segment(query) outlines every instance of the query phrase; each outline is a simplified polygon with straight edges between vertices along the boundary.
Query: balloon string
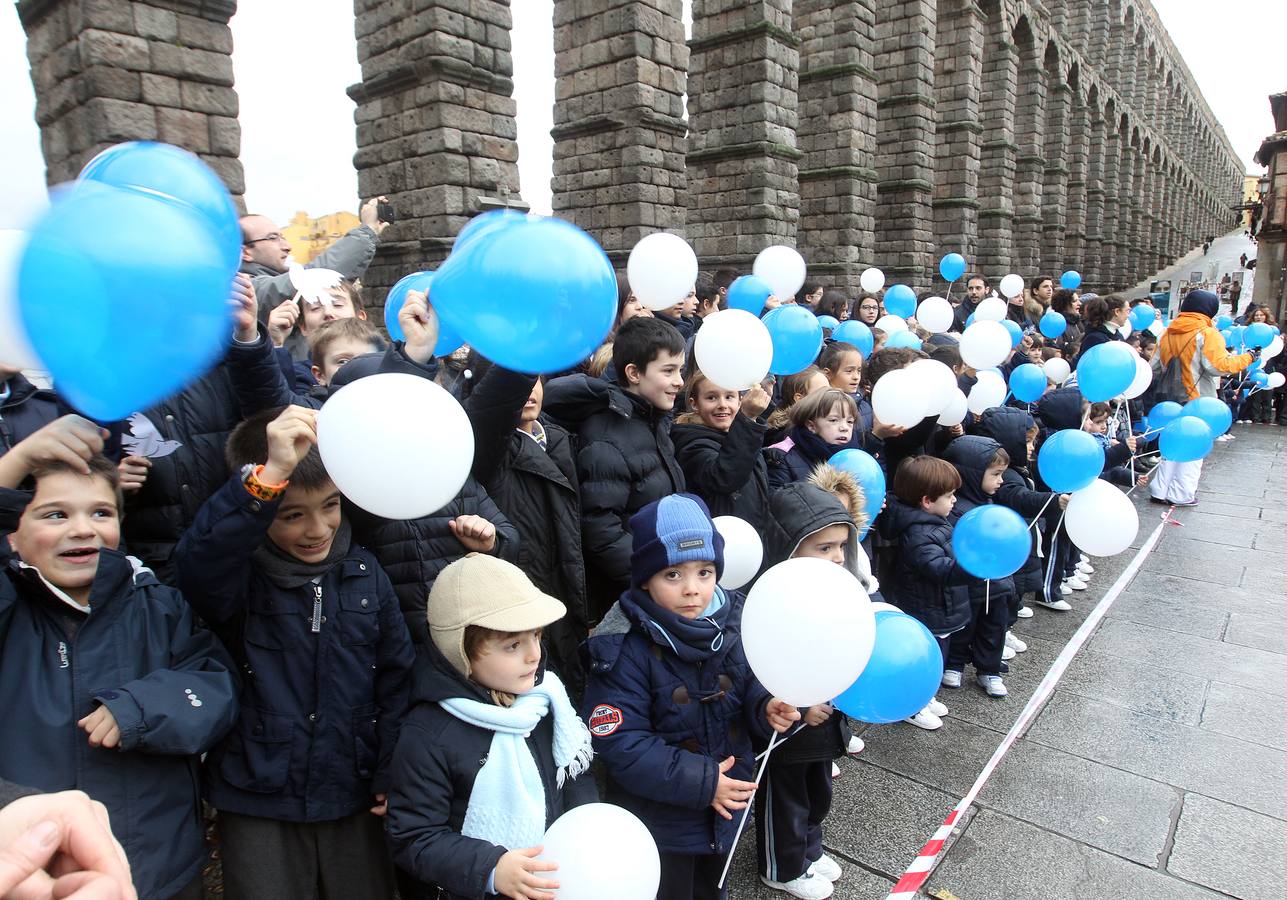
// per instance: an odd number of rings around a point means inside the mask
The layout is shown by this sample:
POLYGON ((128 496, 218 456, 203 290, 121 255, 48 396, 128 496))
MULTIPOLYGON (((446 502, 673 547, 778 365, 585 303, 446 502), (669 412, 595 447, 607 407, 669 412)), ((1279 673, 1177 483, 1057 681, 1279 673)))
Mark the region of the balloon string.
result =
MULTIPOLYGON (((722 890, 725 882, 739 841, 744 829, 754 801, 753 793, 743 812, 729 850, 727 859, 719 881, 716 888, 722 890)), ((775 730, 765 752, 754 782, 758 789, 769 760, 770 753, 779 742, 780 734, 775 730)))
POLYGON ((985 618, 989 614, 990 602, 990 579, 985 579, 985 618))
MULTIPOLYGON (((777 743, 779 746, 800 732, 807 725, 802 721, 795 726, 791 731, 781 736, 781 738, 777 743)), ((763 760, 768 754, 770 750, 766 749, 755 757, 756 762, 763 760)))
POLYGON ((1052 493, 1043 506, 1031 521, 1028 527, 1030 529, 1035 528, 1040 520, 1046 509, 1058 494, 1052 493))
MULTIPOLYGON (((1144 484, 1147 484, 1152 475, 1156 473, 1156 468, 1152 472, 1146 473, 1142 476, 1144 484)), ((1141 486, 1137 481, 1125 492, 1128 497, 1137 487, 1141 486)))
MULTIPOLYGON (((1132 486, 1136 484, 1135 461, 1135 457, 1133 453, 1129 460, 1131 482, 1132 486)), ((1126 399, 1125 402, 1127 427, 1129 432, 1131 425, 1131 421, 1129 409, 1129 399, 1126 399)))

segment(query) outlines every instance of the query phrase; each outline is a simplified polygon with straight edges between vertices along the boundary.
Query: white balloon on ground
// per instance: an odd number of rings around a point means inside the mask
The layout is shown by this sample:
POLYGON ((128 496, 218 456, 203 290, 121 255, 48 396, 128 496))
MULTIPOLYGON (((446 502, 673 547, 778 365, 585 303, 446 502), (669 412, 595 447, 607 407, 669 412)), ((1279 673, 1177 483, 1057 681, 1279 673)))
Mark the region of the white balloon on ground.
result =
POLYGON ((663 310, 682 302, 693 288, 698 272, 698 261, 690 245, 680 236, 665 231, 644 236, 631 250, 627 264, 627 278, 631 292, 649 309, 663 310))
POLYGON ((723 572, 719 582, 720 587, 730 590, 739 589, 751 581, 758 572, 763 561, 763 544, 759 533, 746 521, 736 516, 727 515, 715 517, 712 521, 724 540, 724 557, 723 572))
POLYGON ((954 321, 954 311, 949 301, 942 297, 934 296, 921 301, 916 312, 916 319, 919 324, 928 331, 935 334, 944 333, 950 330, 954 321))
POLYGON ((1046 361, 1043 365, 1043 371, 1045 372, 1047 379, 1057 385, 1061 385, 1071 376, 1071 368, 1069 363, 1061 357, 1055 357, 1046 361))
POLYGON ((1136 372, 1134 379, 1123 393, 1126 400, 1135 399, 1143 394, 1151 384, 1153 377, 1153 372, 1149 363, 1140 356, 1135 358, 1136 372))
POLYGON ((415 375, 383 372, 347 383, 328 399, 316 419, 319 451, 329 476, 346 498, 372 514, 395 520, 420 518, 443 508, 459 493, 473 467, 474 437, 470 422, 460 403, 438 384, 415 375), (400 471, 404 477, 389 476, 400 471))
POLYGON ((1007 314, 1007 305, 1005 301, 995 297, 988 297, 981 301, 977 306, 973 314, 976 322, 981 321, 994 321, 999 322, 1005 319, 1007 314))
POLYGON ((999 285, 999 290, 1002 295, 1007 298, 1012 298, 1022 293, 1024 286, 1023 278, 1017 274, 1011 273, 1002 278, 999 285))
POLYGON ((1129 548, 1138 533, 1139 521, 1137 512, 1129 497, 1124 492, 1105 480, 1097 479, 1088 486, 1072 494, 1065 515, 1065 527, 1072 542, 1089 556, 1103 557, 1112 556, 1129 548))
POLYGON ((797 294, 806 279, 806 265, 802 256, 793 248, 783 245, 775 245, 766 248, 758 254, 753 264, 752 273, 769 284, 773 291, 773 295, 780 300, 785 300, 797 294))
POLYGON ((43 366, 29 340, 22 322, 17 289, 18 273, 22 255, 29 237, 26 232, 14 229, 0 229, 0 363, 22 369, 39 369, 43 366))
POLYGON ((832 700, 853 683, 869 660, 875 638, 874 617, 868 597, 858 580, 844 567, 810 556, 780 562, 760 576, 746 598, 742 616, 742 640, 746 658, 754 674, 770 693, 794 706, 804 707, 832 700))
POLYGON ((957 387, 938 417, 938 424, 949 427, 961 424, 969 410, 967 396, 957 387))
POLYGON ((928 359, 917 359, 906 367, 906 371, 912 373, 917 379, 925 399, 924 406, 926 415, 935 415, 940 414, 951 399, 958 386, 956 376, 948 366, 938 360, 928 359))
POLYGON ((908 330, 907 322, 901 317, 891 314, 886 314, 880 318, 875 322, 873 327, 884 331, 887 336, 899 331, 904 331, 908 330))
POLYGON ((1275 335, 1273 339, 1264 349, 1261 354, 1261 359, 1266 361, 1280 354, 1285 346, 1281 335, 1275 335))
MULTIPOLYGON (((606 803, 589 803, 568 810, 550 825, 541 841, 543 849, 539 859, 555 863, 558 871, 544 873, 557 880, 560 886, 556 893, 560 900, 600 900, 609 896, 617 900, 654 900, 660 881, 660 857, 655 841, 648 829, 638 818, 624 808, 606 803)), ((579 778, 593 778, 590 772, 584 772, 579 778)))
POLYGON ((704 321, 694 341, 694 357, 700 371, 715 384, 729 390, 747 390, 764 378, 768 372, 773 352, 772 339, 766 327, 754 314, 738 309, 725 309, 709 315, 704 321))
POLYGON ((927 413, 926 404, 927 398, 921 386, 921 380, 908 368, 889 371, 877 381, 872 392, 872 409, 875 419, 883 424, 910 428, 920 423, 927 413))
POLYGON ((979 415, 987 409, 998 406, 1003 405, 1008 389, 1006 383, 1000 375, 994 372, 980 371, 977 376, 977 381, 971 389, 967 399, 967 405, 970 412, 979 415))
POLYGON ((959 348, 962 359, 969 367, 978 370, 1000 366, 1013 353, 1013 345, 1009 331, 998 322, 977 320, 963 332, 959 344, 959 348))
POLYGON ((885 281, 885 276, 882 270, 872 267, 864 270, 860 277, 860 285, 863 290, 869 293, 875 293, 880 291, 884 287, 885 281))

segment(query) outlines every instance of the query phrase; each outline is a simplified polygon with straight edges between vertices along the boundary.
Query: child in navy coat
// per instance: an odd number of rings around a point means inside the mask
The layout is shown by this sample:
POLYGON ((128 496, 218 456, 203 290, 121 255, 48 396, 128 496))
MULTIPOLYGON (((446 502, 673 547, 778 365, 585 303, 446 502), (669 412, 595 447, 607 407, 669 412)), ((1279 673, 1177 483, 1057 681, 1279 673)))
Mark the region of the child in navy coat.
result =
POLYGON ((231 728, 237 712, 233 662, 213 634, 201 627, 182 596, 119 550, 121 497, 116 466, 100 455, 104 436, 94 423, 73 415, 58 419, 17 444, 0 459, 0 703, 8 723, 0 732, 0 778, 44 791, 81 790, 107 807, 114 833, 125 850, 140 898, 200 900, 201 868, 206 859, 199 795, 199 756, 231 728), (30 478, 35 492, 18 490, 30 478))
POLYGON ((752 733, 768 742, 771 728, 782 733, 801 715, 781 699, 771 698, 749 669, 739 638, 742 596, 716 586, 723 564, 723 541, 701 500, 690 494, 676 494, 648 504, 632 517, 631 585, 587 641, 589 679, 583 709, 607 775, 607 800, 631 810, 649 828, 661 854, 661 880, 658 896, 673 900, 712 900, 726 895, 717 886, 739 817, 754 794, 752 733))

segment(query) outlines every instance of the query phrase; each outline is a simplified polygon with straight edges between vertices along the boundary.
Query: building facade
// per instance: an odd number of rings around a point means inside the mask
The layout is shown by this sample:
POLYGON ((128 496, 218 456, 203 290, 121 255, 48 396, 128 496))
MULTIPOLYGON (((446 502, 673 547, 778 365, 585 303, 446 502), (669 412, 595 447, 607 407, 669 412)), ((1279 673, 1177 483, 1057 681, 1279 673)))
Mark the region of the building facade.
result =
POLYGON ((1259 304, 1269 306, 1280 322, 1287 311, 1287 93, 1278 93, 1269 98, 1276 131, 1265 138, 1256 154, 1255 161, 1269 169, 1262 181, 1269 188, 1261 197, 1261 218, 1257 235, 1256 274, 1253 299, 1259 304))

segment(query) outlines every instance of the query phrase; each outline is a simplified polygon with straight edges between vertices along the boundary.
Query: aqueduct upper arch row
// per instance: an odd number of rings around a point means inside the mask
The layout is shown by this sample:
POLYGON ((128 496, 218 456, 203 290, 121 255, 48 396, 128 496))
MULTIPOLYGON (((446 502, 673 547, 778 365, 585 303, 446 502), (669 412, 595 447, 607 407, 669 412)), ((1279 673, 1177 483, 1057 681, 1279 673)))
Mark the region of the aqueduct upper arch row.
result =
MULTIPOLYGON (((764 245, 795 241, 822 279, 852 289, 867 264, 922 287, 935 278, 934 259, 949 248, 962 252, 989 276, 1080 267, 1087 285, 1100 290, 1131 284, 1231 225, 1242 182, 1242 165, 1147 0, 693 0, 692 37, 685 40, 680 0, 555 0, 554 211, 590 230, 619 265, 638 238, 661 227, 687 235, 705 264, 745 267, 764 245)), ((375 288, 443 257, 482 196, 519 192, 509 0, 354 0, 362 82, 355 86, 359 191, 388 194, 401 212, 367 278, 375 288)), ((37 96, 37 116, 50 183, 67 180, 103 145, 126 139, 162 139, 199 152, 238 194, 244 192, 228 23, 236 0, 18 0, 37 96)))

